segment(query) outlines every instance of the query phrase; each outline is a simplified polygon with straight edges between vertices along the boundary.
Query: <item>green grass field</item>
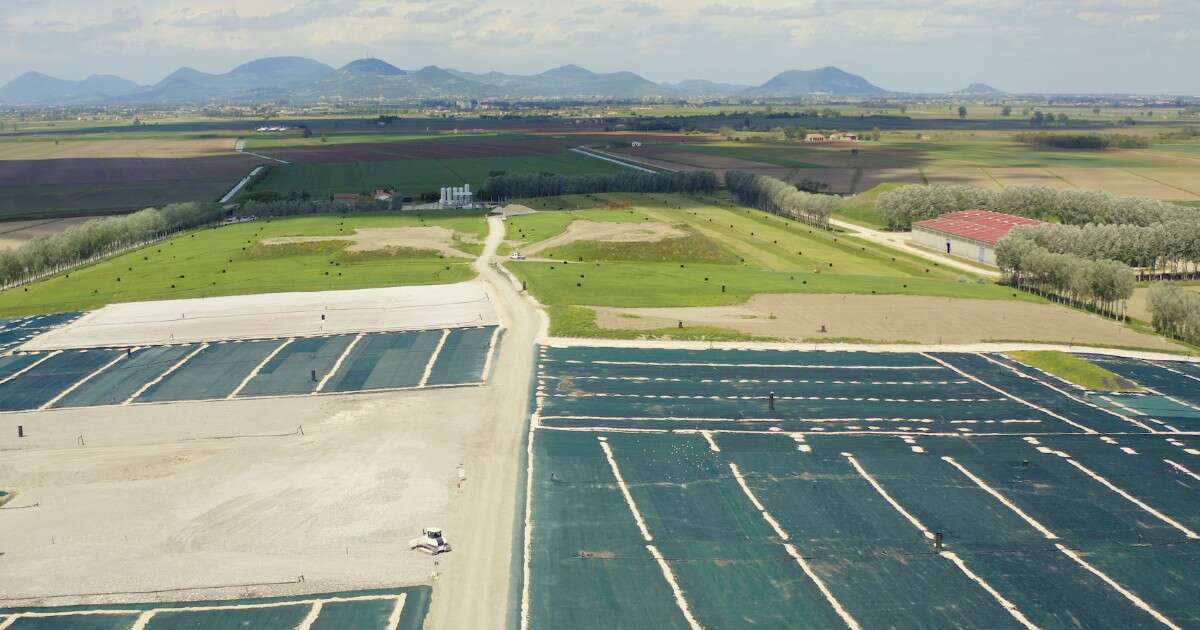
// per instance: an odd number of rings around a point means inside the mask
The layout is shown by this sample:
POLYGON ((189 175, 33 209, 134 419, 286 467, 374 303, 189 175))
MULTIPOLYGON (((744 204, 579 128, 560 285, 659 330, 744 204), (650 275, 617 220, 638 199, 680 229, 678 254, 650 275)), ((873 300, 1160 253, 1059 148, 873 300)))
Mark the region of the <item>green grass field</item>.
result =
POLYGON ((1049 373, 1075 384, 1094 391, 1123 392, 1137 392, 1142 390, 1126 379, 1100 366, 1073 355, 1055 351, 1024 351, 1008 353, 1011 357, 1021 362, 1049 373))
POLYGON ((900 183, 881 184, 870 190, 846 199, 840 211, 835 213, 834 217, 854 224, 874 229, 887 229, 887 221, 875 210, 875 203, 880 194, 904 186, 900 183))
MULTIPOLYGON (((564 250, 574 254, 588 251, 582 263, 570 255, 557 262, 508 263, 535 297, 551 309, 551 334, 566 336, 618 336, 645 335, 647 331, 613 331, 597 329, 593 312, 579 306, 645 307, 713 306, 735 304, 761 293, 805 293, 918 295, 957 298, 1040 301, 1032 296, 977 279, 920 259, 852 238, 822 231, 755 210, 725 205, 721 199, 697 199, 671 195, 612 195, 585 200, 601 209, 609 201, 634 203, 632 210, 617 211, 617 218, 640 217, 684 227, 707 244, 689 249, 684 253, 703 252, 704 257, 663 256, 664 243, 639 243, 619 248, 604 248, 602 243, 578 241, 564 250), (638 244, 650 253, 628 254, 638 244), (705 257, 714 250, 720 253, 711 258, 705 257)), ((537 235, 527 242, 536 242, 562 232, 575 219, 598 221, 614 219, 612 209, 553 212, 514 218, 509 221, 509 234, 525 232, 537 235)), ((746 338, 743 334, 713 330, 670 331, 673 338, 746 338)), ((585 199, 575 198, 564 200, 573 207, 583 207, 585 199)))
POLYGON ((277 165, 272 168, 267 178, 255 187, 254 191, 271 191, 283 194, 306 192, 315 197, 326 197, 339 193, 356 193, 370 191, 380 186, 390 186, 407 196, 418 197, 425 193, 436 193, 441 186, 469 184, 478 191, 492 171, 504 171, 512 174, 550 172, 564 175, 619 172, 622 167, 567 151, 556 154, 539 156, 511 156, 480 158, 425 159, 366 162, 277 165))
POLYGON ((195 231, 149 247, 23 287, 0 292, 0 316, 94 309, 111 303, 279 292, 368 288, 372 287, 453 283, 474 277, 469 258, 442 258, 434 251, 406 249, 353 252, 344 251, 342 244, 328 242, 264 247, 260 242, 274 237, 351 235, 357 228, 444 226, 471 240, 483 240, 488 226, 480 213, 381 214, 338 216, 329 215, 283 218, 195 231))

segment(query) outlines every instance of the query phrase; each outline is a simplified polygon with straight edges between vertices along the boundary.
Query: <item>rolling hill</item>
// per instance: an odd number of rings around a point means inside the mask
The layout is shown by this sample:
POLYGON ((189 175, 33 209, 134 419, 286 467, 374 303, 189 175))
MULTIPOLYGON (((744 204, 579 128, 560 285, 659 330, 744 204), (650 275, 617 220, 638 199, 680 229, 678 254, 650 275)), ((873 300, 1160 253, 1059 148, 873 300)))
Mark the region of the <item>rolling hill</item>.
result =
POLYGON ((793 70, 781 73, 761 86, 744 90, 741 95, 763 97, 796 97, 814 94, 825 94, 853 96, 882 95, 890 93, 861 77, 831 66, 814 70, 793 70))

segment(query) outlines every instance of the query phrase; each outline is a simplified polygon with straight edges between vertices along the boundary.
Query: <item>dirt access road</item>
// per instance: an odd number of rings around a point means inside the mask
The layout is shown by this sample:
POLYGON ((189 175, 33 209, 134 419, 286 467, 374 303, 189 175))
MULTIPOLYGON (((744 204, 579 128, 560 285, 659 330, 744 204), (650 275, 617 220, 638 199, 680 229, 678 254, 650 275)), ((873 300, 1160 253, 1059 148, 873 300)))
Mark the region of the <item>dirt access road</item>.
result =
POLYGON ((426 627, 432 630, 501 627, 508 615, 514 544, 518 489, 524 478, 522 458, 534 364, 534 349, 543 316, 517 289, 506 275, 497 268, 495 254, 504 237, 505 224, 500 217, 491 217, 485 249, 474 265, 486 284, 505 331, 492 372, 492 401, 488 408, 478 410, 487 416, 473 443, 467 445, 468 457, 465 467, 469 476, 462 499, 464 508, 445 525, 447 532, 454 532, 454 552, 443 557, 444 578, 435 583, 433 601, 426 627))

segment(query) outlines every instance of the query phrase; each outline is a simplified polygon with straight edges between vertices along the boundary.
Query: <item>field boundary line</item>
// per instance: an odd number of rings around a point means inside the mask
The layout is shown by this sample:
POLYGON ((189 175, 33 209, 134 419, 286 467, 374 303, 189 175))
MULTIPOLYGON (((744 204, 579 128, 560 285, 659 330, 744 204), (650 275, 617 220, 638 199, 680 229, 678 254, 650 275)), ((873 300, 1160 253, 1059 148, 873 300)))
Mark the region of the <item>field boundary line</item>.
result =
POLYGON ((1155 388, 1148 387, 1143 385, 1143 389, 1155 395, 1160 396, 1178 404, 1196 411, 1200 411, 1200 407, 1187 402, 1171 395, 1163 393, 1162 391, 1155 388))
POLYGON ((1189 539, 1200 539, 1200 535, 1132 495, 1113 484, 1108 480, 1072 458, 1066 458, 1067 463, 1071 465, 1107 488, 1161 521, 1182 532, 1189 539))
POLYGON ((1046 538, 1052 540, 1058 540, 1058 536, 1031 516, 1026 513, 996 490, 959 463, 952 456, 944 456, 940 458, 954 467, 976 485, 994 498, 1039 532, 1046 538))
MULTIPOLYGON (((947 550, 938 550, 938 555, 954 564, 966 577, 974 582, 987 593, 1011 616, 1019 623, 1029 630, 1037 630, 1037 626, 1031 623, 1018 608, 985 580, 973 572, 957 554, 947 550)), ((910 513, 893 498, 886 491, 859 463, 852 453, 842 453, 856 470, 886 501, 929 539, 935 541, 935 536, 914 516, 910 513)))
MULTIPOLYGON (((745 481, 745 477, 736 464, 731 462, 729 466, 734 477, 746 496, 764 519, 784 542, 781 542, 787 552, 796 562, 805 574, 816 586, 836 613, 850 630, 860 630, 860 626, 854 618, 847 612, 821 579, 813 571, 807 562, 794 546, 789 542, 790 536, 767 510, 745 481)), ((705 437, 711 441, 711 437, 705 433, 705 437)))
POLYGON ((360 333, 355 337, 338 358, 328 372, 322 378, 312 393, 314 395, 322 392, 327 384, 340 369, 346 359, 361 340, 365 337, 365 333, 360 333))
POLYGON ((288 338, 263 359, 239 384, 225 399, 232 400, 259 374, 261 370, 285 348, 294 342, 296 338, 288 338))
POLYGON ((1149 361, 1152 365, 1196 381, 1200 382, 1200 377, 1195 376, 1168 366, 1160 364, 1162 362, 1150 360, 1152 361, 1149 361))
POLYGON ((445 343, 451 332, 449 329, 443 329, 442 334, 429 359, 425 367, 420 380, 417 385, 418 389, 426 386, 436 362, 443 348, 445 343))
POLYGON ((1072 550, 1060 543, 1054 543, 1058 550, 1088 571, 1095 575, 1123 596, 1138 608, 1145 611, 1162 624, 1174 630, 1182 630, 1181 628, 1143 600, 1138 595, 1127 589, 1106 574, 1094 567, 1072 550))
POLYGON ((123 406, 131 404, 136 399, 142 395, 152 387, 161 382, 173 373, 180 369, 193 358, 208 348, 211 345, 207 343, 202 343, 197 348, 177 362, 156 378, 144 385, 122 403, 123 406))
POLYGON ((1062 421, 1083 431, 1088 434, 1097 434, 1098 431, 1075 422, 1061 415, 1027 401, 988 383, 979 378, 964 371, 955 366, 936 357, 928 353, 921 352, 922 355, 964 376, 1017 402, 1062 421))
MULTIPOLYGON (((1072 394, 1036 377, 1025 374, 1013 367, 981 353, 977 353, 977 355, 994 364, 1002 367, 1021 377, 1028 378, 1053 391, 1071 400, 1109 414, 1122 420, 1135 425, 1151 433, 1156 432, 1153 428, 1141 422, 1112 410, 1078 398, 1072 394)), ((1029 369, 1037 369, 1010 358, 1006 357, 1029 369)))
POLYGON ((49 409, 59 402, 71 393, 128 356, 133 352, 141 348, 134 347, 125 352, 119 353, 117 357, 84 377, 38 408, 38 410, 44 410, 49 409))
POLYGON ((664 577, 674 594, 676 604, 693 630, 700 630, 702 626, 695 619, 680 587, 669 565, 656 547, 652 543, 653 539, 623 477, 606 437, 601 436, 597 439, 614 475, 621 493, 634 518, 643 538, 646 543, 645 547, 659 566, 664 577))
MULTIPOLYGON (((640 163, 631 159, 627 161, 597 150, 585 149, 581 147, 574 147, 569 151, 592 158, 612 163, 627 168, 647 173, 654 174, 660 172, 636 164, 640 163)), ((662 170, 670 172, 679 172, 674 170, 662 166, 662 170)))
POLYGON ((297 627, 296 630, 310 630, 311 626, 316 621, 320 614, 323 607, 323 602, 319 601, 312 604, 310 610, 306 616, 297 627))
POLYGON ((2 385, 12 381, 52 358, 64 352, 63 350, 58 350, 49 353, 27 366, 3 379, 0 381, 0 385, 2 385))

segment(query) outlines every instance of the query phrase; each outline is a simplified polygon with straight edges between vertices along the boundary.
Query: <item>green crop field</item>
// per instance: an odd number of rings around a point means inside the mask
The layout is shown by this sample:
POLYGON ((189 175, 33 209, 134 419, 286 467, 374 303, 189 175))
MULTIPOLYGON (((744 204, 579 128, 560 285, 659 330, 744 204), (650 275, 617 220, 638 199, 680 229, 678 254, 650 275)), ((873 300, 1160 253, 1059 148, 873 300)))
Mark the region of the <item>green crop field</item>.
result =
POLYGON ((417 140, 436 140, 448 142, 486 138, 493 140, 510 140, 524 137, 517 134, 505 134, 498 132, 477 132, 465 134, 456 134, 434 131, 410 133, 384 132, 372 133, 359 130, 342 132, 329 132, 328 128, 323 128, 306 139, 300 131, 281 133, 265 133, 245 136, 246 148, 252 150, 291 147, 314 147, 336 145, 387 143, 401 142, 417 140))
POLYGON ((618 173, 622 167, 567 151, 555 154, 540 156, 511 156, 479 158, 421 159, 367 162, 279 165, 272 168, 267 178, 255 187, 255 191, 272 191, 285 195, 306 192, 315 197, 325 197, 340 193, 355 193, 372 190, 380 186, 391 186, 407 196, 418 196, 425 193, 435 193, 442 186, 469 184, 478 191, 492 171, 504 171, 511 174, 551 172, 557 174, 618 173))
MULTIPOLYGON (((1033 297, 867 242, 824 231, 755 210, 731 206, 719 198, 700 199, 670 195, 609 195, 563 198, 570 207, 594 206, 600 209, 553 212, 510 219, 508 234, 529 234, 526 244, 559 235, 572 220, 602 221, 640 219, 681 226, 690 236, 647 243, 606 243, 578 240, 557 249, 562 256, 541 255, 558 261, 510 263, 510 268, 526 283, 531 293, 551 309, 553 334, 565 336, 625 336, 633 332, 597 329, 593 311, 579 306, 642 307, 716 306, 740 303, 761 293, 794 293, 916 295, 956 298, 1039 301, 1033 297), (634 204, 627 210, 602 209, 610 202, 634 204)), ((675 335, 713 337, 713 331, 691 328, 675 335)), ((720 337, 746 338, 728 331, 720 337)))
POLYGON ((1012 358, 1093 391, 1118 392, 1142 391, 1141 389, 1126 379, 1094 363, 1089 362, 1077 356, 1058 351, 1028 351, 1009 353, 1012 358))
POLYGON ((411 214, 380 213, 368 215, 291 217, 199 230, 59 276, 0 293, 0 316, 93 309, 110 303, 278 292, 350 289, 388 286, 453 283, 474 277, 469 258, 443 258, 433 250, 394 248, 360 252, 346 251, 347 241, 264 246, 262 240, 279 237, 352 235, 358 228, 393 228, 435 225, 453 229, 458 237, 477 242, 486 236, 487 226, 482 214, 454 213, 411 214))

